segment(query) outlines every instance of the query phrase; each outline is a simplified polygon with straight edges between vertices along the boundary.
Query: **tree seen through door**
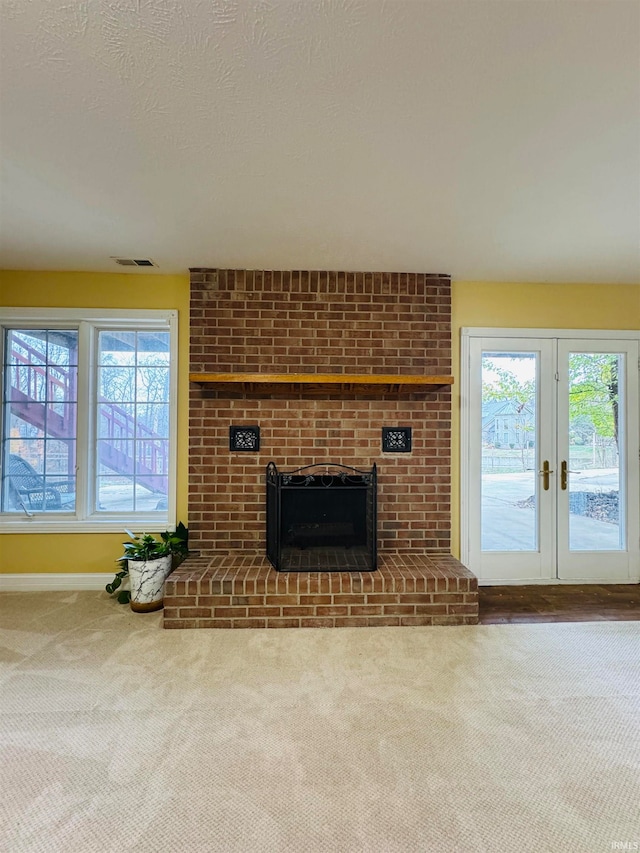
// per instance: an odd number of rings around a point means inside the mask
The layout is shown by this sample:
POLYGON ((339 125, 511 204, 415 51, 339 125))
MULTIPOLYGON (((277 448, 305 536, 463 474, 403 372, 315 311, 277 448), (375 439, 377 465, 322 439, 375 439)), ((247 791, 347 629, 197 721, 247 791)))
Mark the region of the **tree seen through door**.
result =
MULTIPOLYGON (((537 546, 536 516, 539 484, 536 448, 536 411, 537 353, 483 352, 482 364, 482 549, 504 551, 535 550, 537 546)), ((570 523, 570 547, 575 550, 590 550, 597 536, 598 548, 620 548, 619 489, 619 400, 618 377, 621 372, 620 355, 613 353, 580 353, 570 353, 568 363, 569 383, 569 445, 568 476, 570 523)))

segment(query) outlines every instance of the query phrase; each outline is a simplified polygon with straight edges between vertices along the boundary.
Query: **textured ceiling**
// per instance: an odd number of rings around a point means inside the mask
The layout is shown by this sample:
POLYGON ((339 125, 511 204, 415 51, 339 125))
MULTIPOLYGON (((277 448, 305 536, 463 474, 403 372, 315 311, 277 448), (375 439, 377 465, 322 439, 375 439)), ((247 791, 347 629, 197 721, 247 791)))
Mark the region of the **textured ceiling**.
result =
POLYGON ((623 0, 531 2, 527 0, 387 0, 263 0, 2 0, 1 146, 3 159, 1 265, 8 268, 118 270, 108 256, 153 257, 162 272, 180 272, 191 266, 403 270, 451 273, 455 278, 484 280, 640 282, 640 3, 623 0))

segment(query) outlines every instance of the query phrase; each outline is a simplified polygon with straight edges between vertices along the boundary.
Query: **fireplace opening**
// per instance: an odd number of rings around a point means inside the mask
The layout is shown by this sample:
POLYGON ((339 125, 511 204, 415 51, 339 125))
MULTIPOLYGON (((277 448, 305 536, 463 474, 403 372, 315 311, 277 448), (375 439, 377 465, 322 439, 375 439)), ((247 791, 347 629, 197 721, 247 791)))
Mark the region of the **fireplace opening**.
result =
POLYGON ((311 464, 290 472, 279 472, 275 464, 270 461, 266 474, 267 557, 277 571, 374 571, 377 567, 377 473, 375 464, 369 471, 334 463, 311 464))

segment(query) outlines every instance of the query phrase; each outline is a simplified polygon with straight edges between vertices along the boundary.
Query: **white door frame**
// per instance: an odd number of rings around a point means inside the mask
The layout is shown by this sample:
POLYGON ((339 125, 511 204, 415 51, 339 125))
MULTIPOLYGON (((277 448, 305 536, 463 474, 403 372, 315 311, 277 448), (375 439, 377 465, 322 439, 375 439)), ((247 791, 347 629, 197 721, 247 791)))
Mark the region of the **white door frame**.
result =
MULTIPOLYGON (((474 423, 474 414, 471 410, 471 340, 477 338, 514 338, 522 341, 524 348, 528 339, 537 338, 595 341, 602 340, 640 342, 640 330, 532 329, 481 327, 463 327, 461 331, 461 359, 460 363, 461 381, 460 430, 460 500, 461 558, 463 563, 469 565, 471 557, 472 510, 477 509, 474 501, 473 474, 471 467, 471 429, 474 423)), ((628 539, 630 550, 629 577, 615 582, 637 583, 640 579, 640 534, 638 517, 640 513, 640 487, 638 465, 640 438, 637 387, 638 381, 628 382, 628 386, 637 389, 627 401, 629 409, 628 420, 633 423, 633 430, 628 430, 628 458, 634 462, 630 471, 626 472, 628 489, 628 539)), ((584 583, 584 579, 566 579, 540 577, 536 580, 510 580, 509 583, 584 583)), ((640 375, 640 362, 636 365, 629 363, 627 367, 629 376, 635 368, 640 375)), ((613 582, 605 578, 588 578, 592 582, 613 582)), ((479 579, 479 584, 496 582, 479 579)))

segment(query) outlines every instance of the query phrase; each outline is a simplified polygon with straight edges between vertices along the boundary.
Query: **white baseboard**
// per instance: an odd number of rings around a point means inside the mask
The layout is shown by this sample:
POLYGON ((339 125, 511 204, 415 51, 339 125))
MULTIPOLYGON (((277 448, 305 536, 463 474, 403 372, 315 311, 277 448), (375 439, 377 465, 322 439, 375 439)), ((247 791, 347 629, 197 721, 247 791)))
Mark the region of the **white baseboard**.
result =
POLYGON ((0 574, 0 592, 19 591, 94 590, 103 590, 106 584, 113 580, 114 572, 110 573, 36 573, 14 574, 0 574))

